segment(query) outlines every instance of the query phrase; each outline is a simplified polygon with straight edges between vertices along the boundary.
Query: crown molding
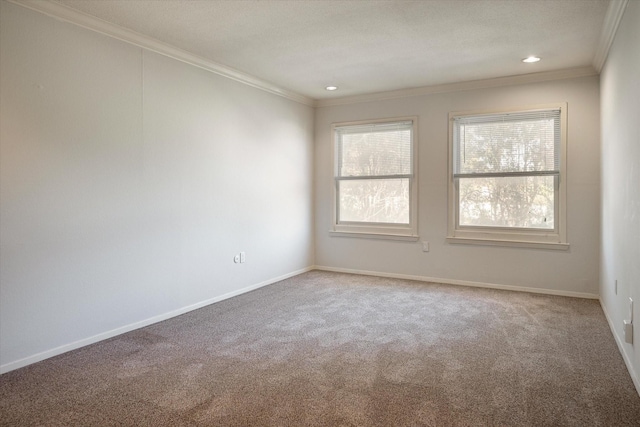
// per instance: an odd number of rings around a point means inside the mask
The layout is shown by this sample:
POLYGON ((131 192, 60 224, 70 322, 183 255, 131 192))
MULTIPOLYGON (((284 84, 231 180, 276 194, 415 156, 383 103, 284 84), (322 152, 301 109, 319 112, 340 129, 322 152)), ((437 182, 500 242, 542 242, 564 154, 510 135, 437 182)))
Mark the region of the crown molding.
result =
POLYGON ((49 16, 122 41, 159 54, 175 59, 247 85, 309 106, 314 106, 314 100, 237 70, 207 59, 141 34, 113 24, 51 0, 7 0, 8 2, 45 14, 49 16))
POLYGON ((11 3, 122 41, 186 63, 255 88, 265 91, 302 104, 314 107, 325 107, 441 93, 497 87, 595 75, 599 73, 605 60, 628 0, 612 0, 608 9, 598 50, 591 66, 479 80, 444 84, 335 98, 314 99, 283 88, 258 78, 162 42, 158 40, 113 24, 51 0, 5 0, 11 3))
POLYGON ((606 60, 610 48, 612 44, 619 25, 629 0, 611 0, 606 13, 602 30, 598 46, 592 63, 595 69, 600 72, 606 60))
POLYGON ((599 73, 591 66, 582 67, 526 74, 487 79, 443 84, 423 87, 382 92, 328 99, 316 100, 315 107, 324 107, 393 99, 441 93, 480 89, 522 84, 581 77, 597 75, 599 73))

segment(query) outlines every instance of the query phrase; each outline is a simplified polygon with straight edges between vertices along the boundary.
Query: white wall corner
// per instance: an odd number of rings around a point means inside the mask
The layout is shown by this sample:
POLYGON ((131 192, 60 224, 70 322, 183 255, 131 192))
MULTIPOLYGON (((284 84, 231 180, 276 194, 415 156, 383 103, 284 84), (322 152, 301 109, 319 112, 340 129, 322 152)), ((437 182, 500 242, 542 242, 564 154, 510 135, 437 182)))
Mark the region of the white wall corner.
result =
POLYGON ((592 64, 598 73, 602 70, 619 25, 629 0, 611 0, 604 21, 603 26, 598 45, 592 64))

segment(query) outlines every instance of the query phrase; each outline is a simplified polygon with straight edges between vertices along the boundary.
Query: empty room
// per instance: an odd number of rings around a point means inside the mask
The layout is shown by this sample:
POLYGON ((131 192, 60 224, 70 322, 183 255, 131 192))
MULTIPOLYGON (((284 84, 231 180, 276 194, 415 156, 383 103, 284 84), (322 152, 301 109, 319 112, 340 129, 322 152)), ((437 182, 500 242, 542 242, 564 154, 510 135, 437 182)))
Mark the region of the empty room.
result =
POLYGON ((298 0, 0 0, 0 426, 640 426, 640 0, 298 0))

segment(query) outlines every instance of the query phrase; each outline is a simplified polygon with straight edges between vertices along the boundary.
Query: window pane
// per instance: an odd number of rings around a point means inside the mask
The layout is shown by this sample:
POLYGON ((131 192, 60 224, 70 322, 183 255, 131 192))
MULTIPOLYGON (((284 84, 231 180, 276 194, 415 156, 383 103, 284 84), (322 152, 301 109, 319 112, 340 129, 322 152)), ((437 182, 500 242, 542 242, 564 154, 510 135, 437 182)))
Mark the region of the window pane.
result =
POLYGON ((340 135, 339 157, 339 176, 365 176, 411 174, 411 132, 408 128, 399 130, 388 130, 363 133, 346 133, 340 135))
POLYGON ((508 227, 522 228, 554 229, 554 176, 527 176, 525 177, 478 178, 459 178, 459 225, 464 226, 508 227))
POLYGON ((409 184, 409 179, 366 179, 358 180, 339 181, 339 222, 362 222, 408 224, 410 219, 409 184))
POLYGON ((557 145, 559 136, 556 127, 560 120, 550 119, 495 122, 485 123, 463 124, 459 126, 458 158, 458 167, 457 173, 490 173, 544 171, 557 171, 557 145))

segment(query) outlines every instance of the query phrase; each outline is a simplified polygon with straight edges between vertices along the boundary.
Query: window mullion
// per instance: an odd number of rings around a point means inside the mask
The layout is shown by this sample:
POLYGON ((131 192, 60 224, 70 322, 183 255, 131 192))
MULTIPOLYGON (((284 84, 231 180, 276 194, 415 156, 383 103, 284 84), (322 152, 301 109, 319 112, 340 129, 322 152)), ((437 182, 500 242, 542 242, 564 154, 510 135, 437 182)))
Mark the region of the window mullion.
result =
POLYGON ((527 171, 523 172, 509 172, 487 173, 465 173, 453 174, 454 178, 471 178, 494 177, 515 177, 538 176, 559 175, 559 171, 527 171))

